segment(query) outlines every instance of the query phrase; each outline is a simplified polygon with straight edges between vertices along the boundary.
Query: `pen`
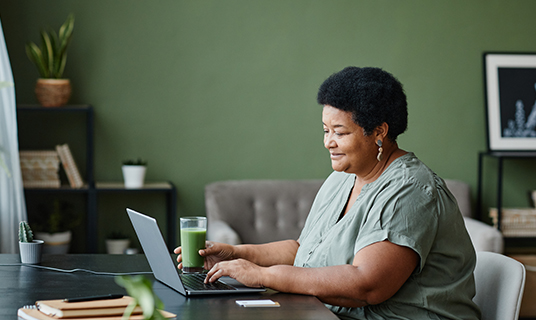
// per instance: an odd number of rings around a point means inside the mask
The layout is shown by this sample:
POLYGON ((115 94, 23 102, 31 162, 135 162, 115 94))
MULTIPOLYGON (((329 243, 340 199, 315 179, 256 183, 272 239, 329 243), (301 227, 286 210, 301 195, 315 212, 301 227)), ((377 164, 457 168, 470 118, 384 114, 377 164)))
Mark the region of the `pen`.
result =
POLYGON ((105 295, 91 296, 83 297, 67 298, 62 301, 67 302, 77 302, 90 301, 99 300, 114 299, 118 299, 123 297, 123 295, 119 294, 107 294, 109 295, 105 295))

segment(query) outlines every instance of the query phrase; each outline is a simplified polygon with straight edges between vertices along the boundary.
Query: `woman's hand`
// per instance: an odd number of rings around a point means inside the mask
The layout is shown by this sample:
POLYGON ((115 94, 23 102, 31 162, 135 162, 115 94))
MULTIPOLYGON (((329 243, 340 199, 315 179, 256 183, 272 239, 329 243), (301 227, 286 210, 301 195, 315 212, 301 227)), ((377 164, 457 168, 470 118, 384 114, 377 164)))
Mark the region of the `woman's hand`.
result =
MULTIPOLYGON (((217 263, 221 261, 234 259, 234 255, 235 251, 233 246, 227 244, 208 241, 206 243, 206 248, 198 251, 200 255, 205 258, 204 266, 205 270, 209 270, 217 263)), ((177 258, 177 262, 179 263, 178 268, 182 270, 182 247, 178 247, 174 249, 174 254, 179 254, 177 258)))
POLYGON ((199 251, 199 254, 204 257, 205 257, 205 261, 204 266, 205 270, 210 270, 217 263, 223 261, 235 259, 235 247, 231 245, 222 243, 207 241, 206 244, 206 248, 199 251))
POLYGON ((209 271, 205 279, 205 283, 214 282, 223 276, 228 276, 239 281, 240 282, 249 287, 263 287, 263 271, 267 268, 261 267, 249 261, 242 259, 236 259, 234 260, 217 262, 209 271))

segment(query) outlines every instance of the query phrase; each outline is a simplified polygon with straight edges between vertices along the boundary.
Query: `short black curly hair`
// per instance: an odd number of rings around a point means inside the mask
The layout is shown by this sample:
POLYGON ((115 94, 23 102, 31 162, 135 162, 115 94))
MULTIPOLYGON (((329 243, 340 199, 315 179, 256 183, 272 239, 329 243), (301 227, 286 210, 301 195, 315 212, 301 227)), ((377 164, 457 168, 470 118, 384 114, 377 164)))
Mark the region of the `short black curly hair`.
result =
POLYGON ((317 100, 320 105, 328 105, 347 112, 352 112, 352 118, 354 122, 363 128, 365 135, 372 134, 373 130, 384 122, 388 124, 389 128, 387 137, 392 141, 396 141, 397 137, 407 129, 408 114, 406 97, 401 83, 391 74, 379 68, 367 67, 363 68, 355 67, 347 67, 332 75, 323 82, 318 91, 317 100))

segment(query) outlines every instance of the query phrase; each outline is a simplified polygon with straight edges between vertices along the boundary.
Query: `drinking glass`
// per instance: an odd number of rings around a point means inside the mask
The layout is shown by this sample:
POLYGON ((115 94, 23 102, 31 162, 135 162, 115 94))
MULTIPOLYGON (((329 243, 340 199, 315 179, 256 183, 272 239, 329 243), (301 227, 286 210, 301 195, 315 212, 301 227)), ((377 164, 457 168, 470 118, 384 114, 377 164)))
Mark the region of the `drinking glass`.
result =
POLYGON ((182 257, 183 273, 198 273, 203 272, 204 262, 204 258, 198 254, 199 250, 205 248, 207 224, 207 220, 206 217, 194 217, 180 217, 180 233, 182 252, 182 257))

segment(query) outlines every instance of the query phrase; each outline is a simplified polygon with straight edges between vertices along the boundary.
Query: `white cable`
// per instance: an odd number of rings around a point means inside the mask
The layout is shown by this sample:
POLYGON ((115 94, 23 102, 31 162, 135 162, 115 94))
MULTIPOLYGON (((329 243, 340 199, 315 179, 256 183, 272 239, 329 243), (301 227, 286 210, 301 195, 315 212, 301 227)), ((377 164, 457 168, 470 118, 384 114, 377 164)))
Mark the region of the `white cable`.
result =
POLYGON ((86 272, 92 274, 98 275, 113 276, 132 275, 143 274, 152 274, 152 272, 135 272, 119 273, 105 272, 101 272, 78 268, 69 270, 43 266, 37 265, 25 264, 19 263, 21 264, 0 264, 0 266, 23 266, 37 268, 59 272, 72 273, 80 271, 81 272, 86 272))

